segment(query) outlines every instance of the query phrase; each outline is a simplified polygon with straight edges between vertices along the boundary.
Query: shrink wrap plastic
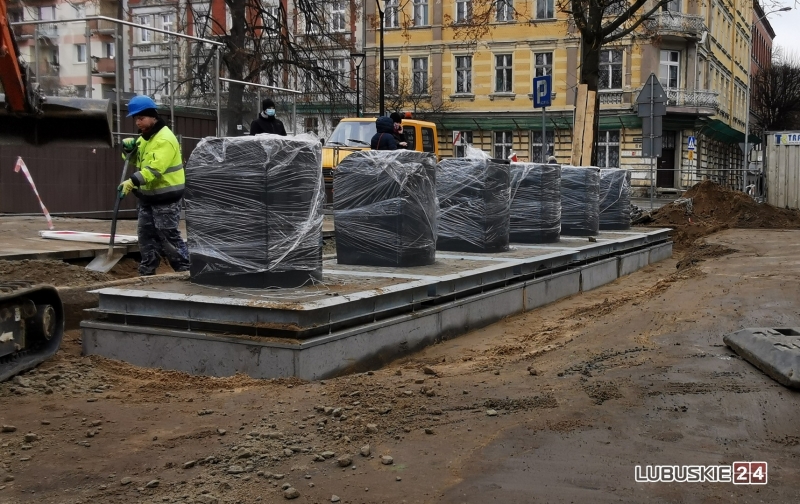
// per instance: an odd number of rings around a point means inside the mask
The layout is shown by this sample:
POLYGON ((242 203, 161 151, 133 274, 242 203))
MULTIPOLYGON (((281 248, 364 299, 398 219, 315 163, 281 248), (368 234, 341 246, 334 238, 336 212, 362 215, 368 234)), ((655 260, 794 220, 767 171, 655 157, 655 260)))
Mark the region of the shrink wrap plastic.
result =
POLYGON ((438 203, 435 190, 436 159, 434 154, 405 150, 383 151, 369 150, 353 153, 341 161, 334 173, 333 191, 337 262, 341 264, 398 267, 429 265, 435 261, 438 203))
POLYGON ((562 213, 561 184, 561 166, 556 164, 522 163, 512 163, 510 172, 511 178, 510 192, 511 196, 510 213, 510 239, 512 243, 549 243, 558 242, 561 231, 562 213))
POLYGON ((562 166, 561 181, 561 231, 562 235, 579 236, 593 236, 599 234, 599 197, 600 169, 595 167, 584 167, 562 166))
POLYGON ((445 159, 438 164, 436 172, 436 186, 439 203, 437 249, 444 250, 470 252, 497 252, 509 250, 509 165, 481 157, 473 158, 445 159))
POLYGON ((191 262, 190 277, 193 282, 201 284, 256 288, 279 287, 297 287, 322 277, 322 229, 324 194, 321 166, 321 145, 316 137, 309 135, 289 137, 266 135, 221 138, 211 137, 201 140, 186 164, 186 184, 185 201, 188 244, 191 262))
POLYGON ((600 178, 599 226, 600 230, 628 230, 631 226, 630 188, 627 177, 629 173, 626 169, 601 169, 600 178))

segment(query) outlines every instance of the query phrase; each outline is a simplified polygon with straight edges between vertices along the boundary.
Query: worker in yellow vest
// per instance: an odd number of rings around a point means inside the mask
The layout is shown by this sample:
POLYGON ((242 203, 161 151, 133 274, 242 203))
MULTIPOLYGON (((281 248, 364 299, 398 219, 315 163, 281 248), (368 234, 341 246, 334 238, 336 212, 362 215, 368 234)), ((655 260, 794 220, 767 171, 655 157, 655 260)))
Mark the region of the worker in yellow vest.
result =
POLYGON ((122 143, 124 153, 129 154, 136 148, 136 171, 118 187, 120 199, 132 191, 138 199, 138 225, 137 230, 141 261, 138 271, 141 276, 154 275, 160 263, 160 258, 164 256, 175 271, 188 271, 190 263, 187 246, 179 231, 181 204, 185 186, 185 174, 179 144, 175 136, 157 112, 155 102, 147 96, 136 96, 130 100, 128 107, 128 117, 133 117, 141 134, 138 138, 125 138, 122 143))

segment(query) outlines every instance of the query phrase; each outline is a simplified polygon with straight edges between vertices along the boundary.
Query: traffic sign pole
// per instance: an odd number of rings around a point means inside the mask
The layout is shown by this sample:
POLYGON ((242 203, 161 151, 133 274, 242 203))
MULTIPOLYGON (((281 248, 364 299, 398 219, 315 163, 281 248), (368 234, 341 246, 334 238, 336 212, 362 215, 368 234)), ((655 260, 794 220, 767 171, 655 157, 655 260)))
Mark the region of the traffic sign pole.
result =
POLYGON ((534 108, 542 108, 542 162, 547 164, 547 155, 548 145, 546 137, 546 107, 551 105, 552 76, 542 76, 533 78, 533 104, 534 108))

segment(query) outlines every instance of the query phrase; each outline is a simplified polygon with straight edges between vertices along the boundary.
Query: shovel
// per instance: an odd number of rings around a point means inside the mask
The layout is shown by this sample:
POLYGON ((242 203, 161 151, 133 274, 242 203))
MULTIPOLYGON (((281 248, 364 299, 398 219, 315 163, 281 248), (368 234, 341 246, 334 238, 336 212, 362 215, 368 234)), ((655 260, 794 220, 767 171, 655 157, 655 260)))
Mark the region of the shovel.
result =
MULTIPOLYGON (((120 261, 123 256, 121 253, 114 253, 114 244, 118 212, 122 196, 115 192, 115 199, 109 241, 109 247, 106 255, 96 255, 92 261, 85 267, 88 270, 105 273, 109 271, 120 261)), ((120 181, 120 186, 125 180, 130 159, 135 155, 137 149, 135 145, 134 148, 130 153, 126 155, 120 181)))

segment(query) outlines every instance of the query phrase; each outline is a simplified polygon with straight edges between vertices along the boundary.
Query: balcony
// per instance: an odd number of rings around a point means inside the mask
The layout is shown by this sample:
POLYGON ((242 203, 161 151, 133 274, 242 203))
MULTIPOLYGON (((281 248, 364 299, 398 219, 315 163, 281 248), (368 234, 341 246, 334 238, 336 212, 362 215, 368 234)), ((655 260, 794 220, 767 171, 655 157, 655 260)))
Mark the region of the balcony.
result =
POLYGON ((703 31, 707 30, 702 16, 669 11, 661 11, 645 22, 646 28, 656 36, 672 36, 682 38, 697 40, 701 38, 703 31))
POLYGON ((115 77, 116 73, 116 60, 113 58, 93 58, 93 65, 92 72, 102 77, 115 77))
POLYGON ((718 93, 713 91, 693 89, 666 89, 667 96, 668 100, 667 107, 709 109, 715 112, 719 107, 718 93))
POLYGON ((620 90, 600 90, 598 93, 598 97, 600 105, 620 105, 624 104, 624 92, 620 90))
POLYGON ((40 79, 46 77, 58 77, 60 70, 60 64, 50 61, 44 60, 39 63, 38 68, 38 75, 40 79))
POLYGON ((18 25, 12 27, 15 38, 19 41, 27 40, 33 38, 35 29, 33 25, 18 25))
POLYGON ((116 27, 114 22, 106 20, 98 20, 89 20, 88 23, 90 29, 93 33, 97 33, 103 35, 114 35, 116 32, 116 27))

